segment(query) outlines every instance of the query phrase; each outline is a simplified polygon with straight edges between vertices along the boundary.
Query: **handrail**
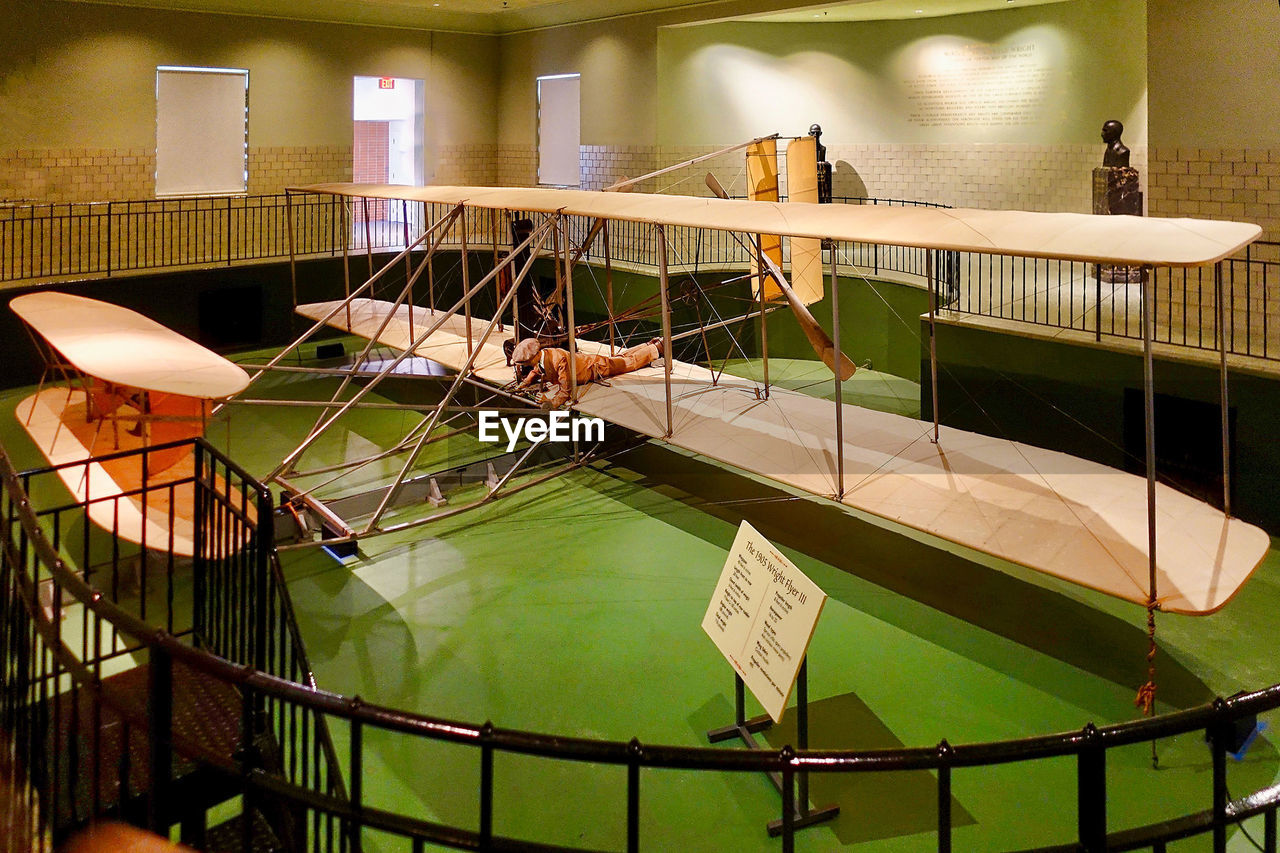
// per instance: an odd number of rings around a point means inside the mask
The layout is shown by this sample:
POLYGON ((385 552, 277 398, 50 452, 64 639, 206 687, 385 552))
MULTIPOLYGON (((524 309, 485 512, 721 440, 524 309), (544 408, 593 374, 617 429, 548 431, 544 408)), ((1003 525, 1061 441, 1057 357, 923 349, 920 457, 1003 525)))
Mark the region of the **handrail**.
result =
MULTIPOLYGON (((317 690, 318 686, 311 663, 304 644, 301 639, 301 630, 297 621, 291 598, 286 596, 282 600, 282 610, 290 628, 289 632, 295 657, 299 662, 308 687, 313 690, 317 690)), ((339 762, 328 726, 320 728, 321 747, 330 766, 338 766, 339 762)), ((272 548, 269 557, 269 567, 279 588, 284 589, 287 584, 276 550, 272 548)), ((334 792, 339 796, 346 796, 346 786, 339 775, 334 781, 334 792)))
MULTIPOLYGON (((14 700, 51 704, 39 713, 75 717, 80 704, 73 697, 67 709, 62 687, 51 692, 45 687, 27 697, 32 683, 67 683, 71 692, 87 688, 94 697, 94 707, 108 707, 121 718, 127 733, 129 725, 142 730, 155 727, 172 706, 172 699, 157 705, 157 685, 172 684, 172 662, 187 663, 204 672, 211 662, 219 661, 235 669, 236 665, 184 643, 178 636, 151 624, 145 618, 122 607, 86 580, 59 555, 57 542, 50 542, 38 517, 50 511, 36 512, 23 485, 37 475, 54 473, 65 466, 49 466, 19 474, 6 454, 0 447, 0 495, 5 496, 6 522, 0 525, 0 553, 9 582, 14 588, 41 649, 34 671, 24 670, 21 658, 11 658, 14 669, 4 668, 0 680, 7 689, 3 705, 6 719, 22 727, 31 710, 15 711, 14 700), (99 619, 108 624, 116 646, 134 640, 138 645, 126 649, 134 654, 146 653, 152 668, 145 710, 138 702, 120 702, 107 693, 99 668, 102 662, 117 653, 95 651, 92 664, 78 657, 65 643, 58 613, 71 603, 83 604, 85 626, 94 625, 93 636, 101 638, 99 619), (51 588, 52 608, 42 608, 35 589, 37 584, 51 588)), ((271 593, 255 602, 260 614, 271 604, 277 604, 288 626, 285 632, 293 654, 291 670, 311 686, 316 682, 303 648, 281 573, 272 571, 277 586, 258 587, 271 593)), ((175 729, 169 721, 163 741, 189 758, 237 774, 246 759, 213 754, 206 745, 175 729)), ((337 760, 324 718, 316 718, 309 728, 323 753, 325 772, 321 774, 318 751, 313 773, 318 783, 322 776, 328 792, 345 797, 337 760)), ((221 474, 212 473, 207 482, 229 484, 231 476, 240 476, 241 469, 202 440, 170 443, 177 446, 193 445, 197 460, 197 476, 160 484, 159 488, 168 489, 185 482, 199 489, 200 460, 206 457, 220 467, 221 474)), ((245 475, 244 481, 259 509, 257 541, 238 539, 238 546, 258 551, 270 548, 270 494, 263 486, 245 475), (265 507, 267 518, 260 516, 265 507)), ((57 802, 59 784, 77 786, 75 779, 60 784, 58 765, 71 766, 75 757, 59 757, 54 746, 52 770, 36 770, 36 778, 43 779, 43 785, 53 785, 52 795, 57 802)), ((239 519, 238 524, 250 524, 249 516, 236 512, 234 487, 227 490, 227 500, 214 509, 223 513, 224 520, 239 519)), ((267 622, 258 622, 259 634, 253 645, 256 650, 270 644, 261 633, 267 622)), ((40 751, 44 738, 27 738, 27 749, 40 751)), ((214 675, 218 682, 230 685, 236 681, 224 671, 214 675)), ((100 789, 96 774, 90 774, 92 780, 94 802, 98 801, 100 789)), ((153 733, 152 763, 163 760, 163 754, 155 751, 157 740, 153 733)), ((25 648, 29 659, 32 647, 29 642, 16 647, 20 656, 25 648)), ((46 806, 39 820, 59 812, 46 806)), ((94 745, 100 742, 102 736, 96 732, 88 737, 94 745)), ((16 654, 0 638, 0 648, 16 654)), ((59 515, 54 515, 53 529, 56 535, 59 515)), ((164 765, 153 765, 151 778, 157 778, 156 769, 164 765)), ((274 663, 283 650, 271 653, 274 663)), ((197 548, 196 562, 201 560, 202 549, 197 548)), ((71 756, 78 750, 73 739, 71 756)), ((84 510, 87 501, 75 506, 84 510)), ((133 453, 148 452, 162 445, 133 453)), ((168 603, 172 609, 172 589, 168 603)))
MULTIPOLYGON (((452 209, 447 206, 408 202, 388 209, 390 218, 372 230, 347 218, 351 231, 343 241, 340 199, 282 193, 258 196, 17 205, 0 208, 0 282, 45 281, 167 269, 205 268, 297 258, 336 257, 357 252, 399 251, 452 209)), ((1091 264, 948 252, 936 268, 940 273, 940 307, 950 312, 1090 333, 1097 338, 1140 338, 1135 290, 1129 283, 1131 271, 1107 269, 1105 282, 1091 264)), ((1266 359, 1280 359, 1280 313, 1269 315, 1265 296, 1280 278, 1280 243, 1259 241, 1224 262, 1228 353, 1266 359)), ((1218 349, 1220 337, 1213 305, 1217 292, 1211 271, 1157 269, 1153 285, 1157 342, 1197 349, 1218 349)), ((726 233, 674 228, 667 234, 676 261, 686 268, 746 266, 747 255, 726 233)), ((872 277, 888 272, 922 281, 925 277, 924 250, 875 244, 840 244, 842 268, 869 270, 872 277)), ((648 228, 636 223, 618 223, 608 234, 610 260, 642 269, 654 269, 654 244, 648 228)), ((500 223, 492 211, 467 209, 473 246, 501 251, 500 223)), ((946 204, 897 198, 839 197, 833 201, 848 204, 947 208, 946 204)), ((579 216, 570 226, 579 241, 590 235, 589 220, 579 216)), ((595 255, 585 246, 584 257, 595 263, 602 259, 597 238, 595 255)))
MULTIPOLYGON (((0 447, 0 491, 16 499, 16 519, 36 559, 64 593, 161 656, 242 690, 246 695, 278 700, 356 725, 529 756, 640 768, 743 772, 880 772, 974 767, 1085 754, 1201 730, 1216 731, 1233 720, 1280 707, 1280 684, 1151 718, 1034 737, 982 743, 871 750, 740 750, 600 740, 544 734, 475 724, 395 709, 328 692, 310 683, 301 684, 241 665, 187 644, 120 607, 69 568, 46 537, 22 485, 21 477, 0 447)), ((341 785, 322 794, 248 768, 242 771, 249 784, 303 805, 325 808, 327 814, 359 820, 363 824, 471 847, 478 837, 472 832, 352 805, 341 785)), ((1153 841, 1206 831, 1261 813, 1273 814, 1280 803, 1280 790, 1268 789, 1224 806, 1220 815, 1211 811, 1110 835, 1116 842, 1153 841)), ((42 639, 77 680, 96 687, 98 677, 61 645, 53 625, 40 613, 31 579, 25 577, 19 585, 42 639)), ((5 559, 15 565, 14 538, 7 524, 0 533, 5 559)), ((330 742, 325 748, 334 762, 338 761, 330 742)))

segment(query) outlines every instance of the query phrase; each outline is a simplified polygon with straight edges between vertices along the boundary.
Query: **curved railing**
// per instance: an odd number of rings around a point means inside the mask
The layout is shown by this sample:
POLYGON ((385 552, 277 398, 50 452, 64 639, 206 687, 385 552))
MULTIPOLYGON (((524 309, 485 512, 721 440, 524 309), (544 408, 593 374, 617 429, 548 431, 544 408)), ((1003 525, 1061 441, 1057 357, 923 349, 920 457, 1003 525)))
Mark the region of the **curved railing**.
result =
MULTIPOLYGON (((0 282, 113 276, 120 273, 278 261, 291 257, 332 256, 400 249, 451 210, 447 205, 370 200, 343 201, 333 196, 277 195, 0 206, 0 282)), ((943 252, 935 260, 938 305, 954 312, 1084 333, 1096 337, 1141 339, 1139 289, 1125 270, 1100 272, 1088 263, 943 252)), ((1270 296, 1280 278, 1280 244, 1259 242, 1225 261, 1220 289, 1213 269, 1155 269, 1151 288, 1155 341, 1194 349, 1217 350, 1224 335, 1228 353, 1266 359, 1280 358, 1280 304, 1270 296), (1224 329, 1218 330, 1218 300, 1225 298, 1224 329)), ((669 228, 666 233, 671 269, 689 270, 745 267, 749 250, 730 233, 705 229, 669 228)), ((926 250, 850 242, 837 247, 841 266, 875 276, 888 274, 923 284, 926 268, 926 250)), ((607 235, 607 253, 614 262, 656 271, 656 239, 652 229, 640 223, 614 222, 607 235)), ((467 209, 466 230, 472 250, 497 257, 510 244, 504 217, 482 209, 467 209)), ((934 207, 947 205, 902 199, 843 197, 834 201, 847 204, 934 207)), ((583 256, 598 264, 606 255, 606 239, 602 234, 583 256)), ((580 216, 570 226, 578 241, 584 239, 593 223, 580 216)))
POLYGON ((419 851, 427 842, 465 849, 566 849, 496 834, 495 756, 504 753, 625 768, 625 816, 620 830, 628 850, 640 849, 644 779, 650 771, 675 769, 703 773, 777 773, 782 780, 782 848, 793 849, 801 774, 925 770, 936 774, 938 850, 952 849, 952 773, 955 769, 1074 757, 1077 785, 1058 794, 1064 804, 1077 800, 1077 833, 1049 850, 1158 849, 1176 839, 1206 834, 1223 851, 1229 827, 1255 815, 1265 816, 1264 843, 1274 850, 1280 785, 1229 800, 1226 757, 1237 721, 1280 707, 1280 685, 1149 719, 1011 741, 884 750, 740 750, 595 740, 502 729, 387 708, 316 689, 297 654, 285 668, 287 596, 271 562, 271 511, 268 493, 225 459, 198 441, 194 474, 156 485, 160 489, 194 488, 198 535, 191 571, 196 586, 189 602, 167 581, 167 611, 141 619, 136 601, 115 589, 122 565, 118 538, 97 541, 65 515, 85 508, 68 505, 40 510, 27 495, 56 469, 19 474, 0 449, 0 587, 1 726, 13 736, 15 765, 23 770, 14 806, 30 806, 27 824, 43 850, 95 816, 121 816, 166 834, 174 823, 196 847, 213 846, 212 836, 226 830, 202 825, 212 801, 240 803, 231 846, 252 850, 258 833, 268 832, 283 850, 361 850, 363 829, 378 830, 419 851), (380 809, 366 802, 365 740, 375 731, 472 747, 479 778, 473 820, 462 826, 380 809), (1212 786, 1205 810, 1171 820, 1109 834, 1106 814, 1108 754, 1118 748, 1203 730, 1212 754, 1212 786), (125 649, 141 666, 109 675, 117 647, 125 649), (206 732, 188 730, 192 702, 204 702, 206 732), (335 752, 326 739, 330 723, 346 729, 346 749, 335 752), (71 609, 87 630, 70 633, 60 616, 71 609), (116 683, 143 669, 130 690, 116 683))

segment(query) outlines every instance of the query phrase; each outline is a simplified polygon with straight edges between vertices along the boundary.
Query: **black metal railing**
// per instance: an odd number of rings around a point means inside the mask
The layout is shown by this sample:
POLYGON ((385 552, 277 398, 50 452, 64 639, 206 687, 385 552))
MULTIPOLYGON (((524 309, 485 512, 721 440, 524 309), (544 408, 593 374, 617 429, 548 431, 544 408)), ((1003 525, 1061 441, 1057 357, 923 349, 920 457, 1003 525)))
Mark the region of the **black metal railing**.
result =
MULTIPOLYGON (((45 850, 91 819, 112 815, 167 833, 169 824, 182 823, 184 838, 203 847, 208 808, 241 792, 235 782, 249 764, 307 790, 341 796, 344 788, 323 716, 237 693, 233 680, 208 680, 189 661, 212 660, 215 647, 228 665, 314 690, 314 681, 273 553, 271 503, 265 488, 199 440, 95 457, 93 464, 71 463, 18 473, 0 450, 2 624, 0 730, 11 736, 6 758, 25 806, 18 836, 45 850), (132 488, 107 487, 95 468, 101 467, 132 488), (162 455, 176 452, 184 459, 153 474, 162 455), (67 487, 83 496, 68 503, 67 487)), ((276 836, 300 832, 288 809, 263 802, 244 806, 241 816, 268 813, 276 836)))
MULTIPOLYGON (((105 276, 121 273, 280 259, 289 257, 289 199, 283 194, 267 195, 0 206, 0 281, 105 276)), ((296 195, 292 203, 298 254, 328 253, 340 244, 341 203, 335 199, 296 195)))
MULTIPOLYGON (((1106 336, 1141 340, 1142 270, 1066 261, 965 254, 959 256, 958 286, 940 298, 943 304, 958 312, 1088 333, 1098 340, 1106 336)), ((1222 280, 1219 288, 1214 267, 1175 268, 1161 267, 1150 269, 1155 341, 1196 349, 1218 350, 1222 333, 1230 354, 1274 360, 1280 352, 1280 307, 1273 290, 1280 274, 1280 243, 1260 241, 1222 262, 1222 280), (1223 321, 1219 330, 1219 299, 1223 321)))
MULTIPOLYGON (((662 818, 642 812, 644 783, 654 772, 737 773, 777 772, 782 780, 782 848, 793 849, 799 774, 925 770, 936 775, 937 850, 952 849, 952 781, 955 770, 1067 758, 1076 762, 1075 786, 1036 794, 1077 804, 1077 832, 1054 849, 1157 849, 1178 838, 1206 835, 1222 851, 1231 825, 1262 814, 1265 849, 1274 849, 1280 787, 1268 787, 1236 800, 1229 799, 1227 753, 1236 721, 1280 707, 1280 685, 1141 721, 1006 742, 869 751, 741 750, 669 746, 544 735, 460 722, 382 707, 316 689, 292 630, 286 594, 270 558, 270 503, 267 493, 225 458, 196 441, 191 474, 155 483, 155 500, 193 488, 191 565, 172 554, 159 556, 158 575, 140 578, 136 593, 117 583, 135 556, 144 572, 154 557, 122 542, 127 500, 138 502, 148 489, 66 504, 51 477, 75 472, 75 465, 18 474, 0 450, 0 728, 11 736, 0 768, 10 775, 9 814, 23 816, 18 836, 42 850, 90 817, 117 816, 166 832, 177 822, 190 844, 226 849, 227 837, 200 822, 209 802, 239 796, 241 812, 230 839, 232 849, 253 849, 262 826, 284 850, 361 850, 366 829, 379 831, 385 849, 421 850, 427 842, 466 849, 564 849, 501 835, 495 788, 502 754, 616 767, 627 778, 618 834, 629 851, 641 848, 641 826, 657 827, 662 818), (1111 832, 1107 818, 1108 760, 1120 748, 1202 731, 1208 739, 1212 769, 1205 810, 1163 822, 1111 832), (374 737, 457 744, 472 749, 478 778, 471 820, 445 822, 380 808, 365 801, 370 772, 364 745, 374 737), (330 725, 344 730, 346 747, 337 753, 327 739, 330 725), (85 533, 91 518, 120 520, 85 533)), ((537 796, 575 798, 576 792, 543 790, 537 796)))
MULTIPOLYGON (((256 196, 0 206, 0 282, 94 276, 196 266, 203 267, 283 259, 294 256, 357 254, 402 248, 451 211, 450 205, 370 199, 351 199, 295 193, 256 196)), ((1119 338, 1141 338, 1137 271, 1098 269, 1088 263, 948 252, 937 255, 938 304, 955 312, 1119 338)), ((1268 359, 1280 357, 1280 312, 1270 291, 1280 274, 1280 244, 1263 242, 1224 262, 1224 335, 1229 353, 1268 359)), ((1156 341, 1198 349, 1218 349, 1217 289, 1212 268, 1174 269, 1153 269, 1156 341)), ((752 251, 746 242, 725 231, 672 227, 666 234, 672 266, 744 268, 752 251)), ((853 265, 874 275, 895 274, 925 281, 926 249, 843 242, 835 247, 841 264, 853 265)), ((651 225, 615 220, 609 227, 607 253, 615 263, 656 270, 657 239, 651 225)), ((509 217, 498 211, 468 207, 462 223, 473 252, 499 254, 510 244, 509 217)), ((835 200, 843 204, 945 207, 931 202, 849 197, 835 200)), ((593 223, 587 217, 571 218, 571 239, 583 241, 593 223)), ((607 250, 600 235, 583 255, 590 262, 601 262, 607 250)), ((453 230, 443 245, 457 250, 462 229, 453 230)))

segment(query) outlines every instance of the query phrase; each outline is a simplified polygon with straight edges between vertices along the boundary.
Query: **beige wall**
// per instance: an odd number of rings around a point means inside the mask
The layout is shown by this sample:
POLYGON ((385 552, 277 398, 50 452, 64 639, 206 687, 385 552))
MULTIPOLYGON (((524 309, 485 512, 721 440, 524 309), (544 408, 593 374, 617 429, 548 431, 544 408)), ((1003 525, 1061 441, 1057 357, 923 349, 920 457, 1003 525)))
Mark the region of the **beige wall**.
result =
MULTIPOLYGON (((154 190, 154 67, 162 63, 250 68, 250 192, 270 192, 290 183, 350 178, 350 77, 362 73, 427 79, 427 176, 437 182, 530 184, 536 180, 536 76, 549 73, 582 72, 584 186, 597 187, 758 132, 802 133, 810 121, 821 121, 841 191, 984 205, 1087 210, 1087 169, 1100 153, 1096 130, 1102 118, 1121 117, 1155 215, 1233 216, 1262 222, 1273 239, 1280 235, 1280 112, 1270 103, 1280 91, 1280 7, 1257 0, 1090 0, 949 18, 849 24, 687 24, 702 18, 805 3, 801 0, 737 0, 507 36, 475 36, 153 11, 55 0, 7 0, 7 19, 25 24, 0 28, 0 198, 73 201, 148 197, 154 190), (942 37, 992 44, 1029 39, 1054 48, 1057 67, 1040 120, 1023 127, 922 129, 905 120, 901 84, 913 50, 942 37), (742 63, 782 97, 734 84, 731 62, 742 63)), ((692 169, 675 191, 701 192, 700 170, 692 169)))
POLYGON ((940 144, 1083 144, 1097 141, 1101 122, 1114 117, 1126 122, 1126 143, 1143 145, 1146 135, 1144 5, 1143 0, 1080 0, 1068 3, 917 20, 797 24, 730 23, 662 30, 658 38, 659 144, 718 144, 772 132, 801 135, 813 121, 821 124, 829 139, 841 143, 940 144), (998 101, 983 118, 932 123, 911 116, 922 107, 912 99, 927 91, 924 75, 958 70, 984 65, 1009 77, 984 76, 998 101), (1025 100, 1025 105, 1001 115, 1000 108, 1025 100), (1018 52, 1014 58, 1000 58, 999 51, 1018 52))
POLYGON ((1280 147, 1280 25, 1280 5, 1269 0, 1148 0, 1148 17, 1151 142, 1156 146, 1235 149, 1280 147))
POLYGON ((1149 210, 1153 215, 1238 219, 1256 223, 1264 227, 1264 239, 1280 242, 1280 111, 1275 107, 1280 87, 1280 5, 1255 0, 1149 0, 1150 161, 1149 210))
POLYGON ((581 73, 581 141, 583 145, 619 145, 652 143, 656 126, 653 84, 656 73, 656 28, 650 16, 622 18, 615 21, 535 31, 503 37, 498 134, 504 145, 536 145, 536 77, 562 73, 581 73))
MULTIPOLYGON (((149 156, 155 145, 155 67, 164 64, 247 68, 250 73, 249 141, 251 170, 261 163, 266 171, 250 175, 251 191, 278 189, 278 181, 349 179, 349 152, 352 141, 352 76, 367 75, 421 78, 427 80, 425 157, 427 178, 438 177, 437 166, 456 161, 459 149, 492 144, 496 133, 497 39, 489 37, 157 11, 50 0, 10 0, 5 18, 29 24, 0 28, 0 158, 23 163, 0 174, 0 197, 28 196, 42 187, 25 179, 28 164, 71 159, 149 156), (346 174, 331 174, 346 156, 346 174)), ((82 191, 71 192, 71 181, 45 175, 44 191, 61 200, 92 200, 82 191)))
MULTIPOLYGON (((1145 0, 1075 0, 1069 3, 922 20, 807 24, 724 22, 686 26, 689 17, 649 15, 510 36, 503 38, 499 134, 509 156, 497 175, 500 183, 535 183, 536 110, 533 80, 540 74, 581 72, 583 187, 594 188, 764 133, 803 134, 812 122, 822 123, 829 158, 837 167, 837 193, 927 200, 967 206, 1089 211, 1091 169, 1101 161, 1100 126, 1105 119, 1121 118, 1136 165, 1145 169, 1147 124, 1145 0), (937 55, 958 45, 988 52, 1032 48, 1019 73, 1038 74, 1040 91, 1015 123, 928 124, 910 119, 912 81, 937 55)), ((711 167, 735 190, 743 159, 737 154, 645 184, 643 189, 706 194, 701 177, 711 167)), ((998 94, 1013 101, 1029 93, 1014 84, 998 94)))
POLYGON ((536 145, 536 78, 542 74, 582 73, 582 145, 587 146, 642 146, 655 144, 659 98, 656 83, 659 69, 658 36, 660 28, 701 20, 812 5, 812 0, 723 0, 719 2, 691 3, 687 8, 652 14, 624 15, 596 22, 543 29, 501 37, 501 71, 498 136, 501 144, 526 150, 536 145))

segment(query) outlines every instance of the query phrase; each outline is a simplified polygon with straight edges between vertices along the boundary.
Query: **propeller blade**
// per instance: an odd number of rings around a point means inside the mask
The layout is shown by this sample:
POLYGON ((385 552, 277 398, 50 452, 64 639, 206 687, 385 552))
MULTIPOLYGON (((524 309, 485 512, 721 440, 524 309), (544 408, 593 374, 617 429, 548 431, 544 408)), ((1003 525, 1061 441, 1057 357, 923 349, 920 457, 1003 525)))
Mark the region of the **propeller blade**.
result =
POLYGON ((764 258, 769 274, 782 291, 803 332, 819 357, 834 373, 838 372, 842 380, 848 380, 856 370, 856 365, 845 355, 836 351, 833 341, 822 328, 793 290, 774 261, 765 254, 764 258), (839 365, 837 372, 837 356, 839 365))
POLYGON ((718 197, 722 199, 728 199, 729 197, 727 193, 713 174, 709 171, 705 177, 705 182, 709 189, 718 197))
MULTIPOLYGON (((856 365, 845 355, 836 351, 833 341, 822 328, 793 290, 775 263, 767 254, 763 256, 769 274, 782 291, 803 332, 818 356, 835 373, 839 373, 841 380, 848 380, 856 370, 856 365)), ((720 198, 727 199, 728 195, 713 174, 708 172, 705 179, 707 187, 720 198)))

